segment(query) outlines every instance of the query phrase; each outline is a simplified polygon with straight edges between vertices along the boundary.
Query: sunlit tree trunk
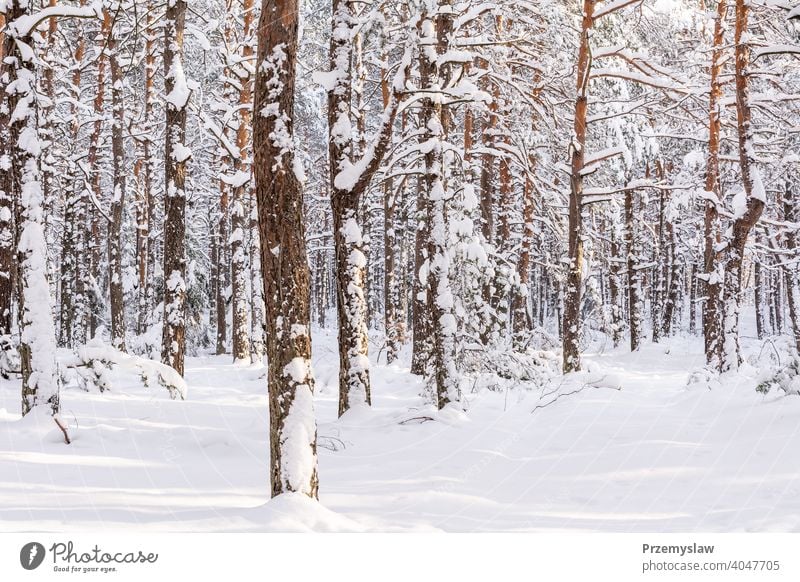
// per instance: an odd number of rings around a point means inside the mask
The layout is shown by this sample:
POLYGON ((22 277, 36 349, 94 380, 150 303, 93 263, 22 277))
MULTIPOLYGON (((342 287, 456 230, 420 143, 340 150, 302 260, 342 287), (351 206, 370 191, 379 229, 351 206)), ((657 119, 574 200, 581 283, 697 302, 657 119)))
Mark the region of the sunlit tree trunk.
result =
POLYGON ((722 199, 719 178, 719 159, 720 145, 722 81, 721 77, 724 53, 725 20, 727 12, 727 0, 718 0, 711 57, 709 104, 709 134, 705 189, 713 198, 705 200, 704 228, 705 232, 704 263, 705 294, 706 298, 703 311, 703 326, 707 364, 718 362, 722 329, 720 297, 722 279, 716 258, 716 247, 719 243, 720 231, 717 205, 722 199))
POLYGON ((766 201, 766 195, 759 171, 756 166, 749 94, 750 40, 745 38, 749 33, 749 5, 747 0, 736 0, 735 49, 735 68, 736 102, 739 161, 742 183, 746 198, 746 206, 742 213, 734 219, 731 229, 731 237, 725 252, 724 277, 724 338, 721 348, 719 369, 723 372, 738 368, 741 361, 738 326, 742 292, 742 267, 745 248, 750 232, 760 218, 766 201))
POLYGON ((583 248, 583 232, 582 205, 588 99, 588 90, 590 71, 590 38, 593 21, 592 17, 595 4, 593 0, 584 0, 581 33, 576 68, 576 98, 574 111, 573 134, 570 150, 571 161, 570 174, 570 190, 568 208, 568 258, 569 262, 564 295, 564 305, 562 335, 562 368, 565 373, 580 370, 581 366, 579 345, 581 324, 580 310, 582 298, 584 253, 583 248))

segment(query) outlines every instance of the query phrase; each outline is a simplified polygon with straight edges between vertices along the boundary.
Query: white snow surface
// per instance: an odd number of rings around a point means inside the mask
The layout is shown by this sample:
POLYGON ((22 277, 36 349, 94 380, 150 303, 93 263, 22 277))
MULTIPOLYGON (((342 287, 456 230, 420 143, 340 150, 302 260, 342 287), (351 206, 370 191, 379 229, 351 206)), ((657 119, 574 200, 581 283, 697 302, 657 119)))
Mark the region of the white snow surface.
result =
MULTIPOLYGON (((69 425, 73 443, 66 446, 51 418, 36 413, 20 420, 18 384, 0 380, 0 531, 130 530, 160 531, 800 531, 800 473, 797 446, 800 441, 800 398, 773 391, 765 396, 754 391, 759 371, 751 364, 709 388, 707 384, 686 385, 689 374, 702 368, 702 338, 682 336, 646 345, 637 354, 596 341, 583 359, 587 371, 555 379, 546 390, 529 385, 502 392, 484 390, 466 394, 466 412, 437 411, 421 397, 422 381, 408 372, 409 349, 404 350, 399 364, 371 363, 373 408, 358 407, 337 419, 337 361, 335 331, 314 330, 315 407, 318 425, 320 504, 296 493, 268 501, 268 420, 265 368, 232 365, 229 357, 206 356, 187 359, 188 400, 172 401, 164 389, 145 389, 129 371, 117 369, 110 392, 84 391, 69 382, 62 391, 62 417, 69 425)), ((771 346, 743 337, 745 356, 767 358, 771 346)))

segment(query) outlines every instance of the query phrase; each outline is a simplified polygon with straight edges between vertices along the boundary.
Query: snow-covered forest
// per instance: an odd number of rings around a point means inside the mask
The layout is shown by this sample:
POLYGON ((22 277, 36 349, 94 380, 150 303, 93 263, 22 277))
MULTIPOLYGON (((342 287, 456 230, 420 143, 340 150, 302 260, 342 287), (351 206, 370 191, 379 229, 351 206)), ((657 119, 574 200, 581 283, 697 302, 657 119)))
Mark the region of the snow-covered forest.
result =
POLYGON ((0 0, 0 528, 13 530, 108 526, 201 531, 286 530, 800 530, 800 429, 800 6, 793 0, 549 0, 545 2, 462 0, 0 0))

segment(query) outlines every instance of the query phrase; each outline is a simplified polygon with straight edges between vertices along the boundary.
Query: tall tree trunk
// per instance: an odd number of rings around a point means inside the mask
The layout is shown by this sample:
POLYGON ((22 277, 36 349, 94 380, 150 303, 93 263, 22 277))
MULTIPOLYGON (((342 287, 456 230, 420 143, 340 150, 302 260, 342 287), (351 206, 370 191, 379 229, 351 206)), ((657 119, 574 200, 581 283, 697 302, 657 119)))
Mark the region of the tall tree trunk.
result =
MULTIPOLYGON (((64 222, 61 252, 59 322, 59 345, 72 347, 74 340, 73 330, 77 309, 81 301, 79 297, 80 287, 80 276, 79 271, 80 257, 78 250, 81 234, 81 208, 83 196, 78 177, 79 171, 76 163, 70 159, 67 171, 66 189, 64 195, 64 222)), ((83 62, 86 45, 82 27, 79 27, 77 40, 72 58, 71 96, 69 133, 73 149, 77 146, 80 132, 80 102, 83 62)))
POLYGON ((697 277, 697 265, 692 261, 690 273, 690 280, 688 281, 689 289, 689 333, 693 335, 696 333, 696 325, 697 289, 699 285, 697 277))
POLYGON ((336 266, 338 329, 340 363, 339 376, 339 416, 354 404, 371 404, 368 350, 366 280, 367 261, 361 227, 358 222, 358 214, 361 197, 351 184, 344 185, 336 178, 346 171, 352 171, 351 160, 356 154, 353 142, 353 126, 351 118, 353 76, 352 71, 353 48, 352 28, 354 17, 349 0, 334 0, 330 54, 330 69, 336 72, 336 82, 328 93, 329 148, 331 198, 336 266))
POLYGON ((229 186, 220 180, 219 218, 217 224, 217 235, 218 243, 217 252, 219 269, 217 289, 215 300, 216 326, 216 347, 215 354, 220 355, 225 354, 227 349, 227 331, 228 291, 230 275, 230 265, 228 254, 229 245, 228 228, 229 186))
POLYGON ((635 214, 634 201, 635 189, 629 188, 624 191, 625 203, 625 231, 627 262, 628 296, 628 308, 631 352, 639 349, 641 340, 642 319, 641 314, 641 278, 639 264, 639 251, 635 229, 635 214))
POLYGON ((671 335, 673 322, 676 316, 676 310, 679 305, 679 298, 681 286, 680 281, 680 265, 677 259, 676 252, 676 243, 673 223, 667 219, 666 224, 668 243, 669 277, 666 300, 664 308, 663 318, 661 323, 663 336, 667 336, 671 335))
MULTIPOLYGON (((250 362, 250 325, 249 321, 251 297, 248 288, 249 276, 247 262, 249 252, 245 235, 250 226, 250 218, 247 208, 249 200, 250 148, 250 104, 252 100, 251 82, 247 68, 238 67, 233 71, 239 86, 236 143, 239 155, 234 161, 236 177, 232 190, 230 247, 231 251, 231 285, 233 309, 232 318, 232 341, 233 357, 235 361, 250 362)), ((243 25, 241 51, 241 57, 244 63, 252 58, 253 52, 251 43, 254 0, 245 0, 242 7, 243 25)))
POLYGON ((183 51, 186 5, 186 0, 169 0, 164 25, 164 66, 166 101, 165 156, 165 196, 163 266, 164 280, 164 314, 162 340, 162 361, 171 366, 183 376, 184 371, 186 291, 185 211, 186 201, 185 184, 187 164, 191 154, 185 144, 187 109, 190 95, 184 74, 182 61, 183 51))
MULTIPOLYGON (((111 219, 108 236, 108 255, 110 275, 109 289, 110 293, 111 331, 112 346, 125 352, 125 310, 123 286, 122 251, 121 233, 126 190, 126 175, 123 131, 125 126, 125 116, 123 98, 123 74, 119 60, 119 40, 109 24, 108 55, 112 86, 111 90, 113 114, 112 129, 113 189, 111 208, 111 219)), ((105 18, 111 19, 111 10, 105 9, 105 18)))
POLYGON ((748 33, 749 4, 746 0, 736 0, 735 53, 736 109, 740 168, 742 181, 746 199, 746 208, 735 219, 731 228, 732 235, 725 252, 724 279, 724 340, 721 345, 719 370, 723 372, 737 368, 741 361, 738 327, 741 301, 742 266, 745 248, 750 232, 760 218, 766 201, 766 196, 759 172, 755 165, 755 156, 749 97, 749 79, 750 51, 749 39, 744 38, 748 33))
MULTIPOLYGON (((530 298, 530 276, 532 257, 532 251, 535 233, 534 228, 534 214, 535 210, 534 201, 535 187, 529 174, 525 180, 523 195, 523 230, 519 260, 517 266, 517 270, 519 281, 518 288, 515 293, 513 303, 513 343, 516 350, 523 350, 526 346, 529 331, 532 327, 529 304, 530 298)), ((531 157, 531 167, 528 172, 532 173, 535 166, 535 159, 531 157)))
POLYGON ((460 400, 460 390, 455 358, 456 323, 451 282, 450 250, 448 240, 445 174, 446 117, 448 113, 440 98, 430 96, 449 82, 449 66, 443 56, 448 53, 450 36, 452 32, 452 17, 449 0, 442 0, 436 13, 426 12, 423 17, 423 35, 420 41, 423 46, 436 46, 435 60, 429 50, 420 49, 420 68, 421 86, 429 91, 422 104, 423 127, 426 131, 426 140, 430 147, 424 155, 425 172, 424 184, 430 227, 427 244, 428 258, 427 289, 432 332, 433 382, 435 386, 437 407, 441 409, 460 400))
POLYGON ((422 179, 417 179, 417 199, 415 212, 416 218, 416 228, 414 237, 414 278, 412 288, 412 328, 413 333, 412 346, 412 358, 411 373, 423 376, 427 370, 430 359, 430 346, 431 323, 429 316, 430 310, 428 305, 427 282, 428 257, 426 243, 429 237, 430 225, 428 218, 428 198, 422 194, 422 179))
POLYGON ((397 215, 398 199, 392 179, 388 179, 384 185, 384 288, 384 325, 386 341, 386 354, 387 364, 391 364, 397 359, 400 346, 400 326, 398 308, 400 303, 398 273, 399 264, 396 258, 400 249, 397 240, 397 215))
MULTIPOLYGON (((410 59, 404 59, 392 84, 392 91, 387 100, 374 143, 366 146, 364 117, 361 113, 356 121, 359 144, 353 142, 353 122, 351 118, 353 74, 351 62, 354 58, 352 36, 354 21, 353 9, 349 0, 334 0, 330 52, 330 67, 335 80, 328 92, 330 187, 336 267, 338 330, 340 363, 339 378, 339 416, 355 404, 371 404, 368 350, 367 250, 359 221, 359 210, 362 215, 362 222, 369 220, 361 206, 365 201, 368 188, 391 142, 393 125, 399 105, 399 94, 409 73, 410 59)), ((361 81, 356 77, 357 87, 361 81)))
POLYGON ((136 203, 136 213, 137 221, 136 240, 138 283, 138 307, 137 330, 139 334, 144 333, 150 321, 153 286, 151 274, 154 258, 153 247, 151 243, 154 203, 153 184, 154 164, 152 158, 152 122, 156 72, 155 35, 153 31, 154 19, 152 2, 148 0, 147 7, 145 42, 145 79, 142 130, 144 137, 139 141, 140 153, 136 166, 141 182, 136 203))
MULTIPOLYGON (((15 230, 14 217, 15 213, 14 202, 16 183, 16 170, 12 167, 0 166, 0 376, 6 378, 12 366, 11 362, 16 358, 16 347, 12 342, 13 299, 16 286, 16 273, 15 230)), ((0 155, 9 155, 13 144, 9 117, 14 98, 3 89, 0 93, 0 149, 0 155)), ((6 21, 4 14, 0 13, 0 74, 5 75, 11 73, 11 67, 4 62, 4 55, 14 54, 14 38, 3 33, 6 21)), ((9 11, 15 7, 9 4, 9 11)), ((11 12, 10 17, 15 17, 11 12)))
POLYGON ((573 140, 570 146, 571 164, 569 201, 568 206, 568 268, 564 301, 562 336, 562 366, 564 373, 581 370, 579 346, 581 322, 580 310, 582 297, 583 275, 583 237, 582 214, 583 177, 587 123, 588 89, 591 63, 590 58, 590 39, 593 20, 594 0, 584 0, 581 35, 576 68, 576 99, 574 113, 573 140))
POLYGON ((756 332, 758 339, 763 339, 765 334, 764 323, 764 297, 763 299, 764 284, 762 278, 762 264, 760 259, 756 258, 754 262, 754 300, 756 327, 756 332))
POLYGON ((4 13, 9 25, 5 32, 2 52, 5 57, 0 65, 0 78, 7 80, 6 90, 0 94, 0 158, 11 162, 0 164, 0 184, 5 195, 10 197, 16 213, 16 262, 20 271, 16 281, 20 335, 20 354, 22 378, 21 405, 23 416, 39 405, 46 406, 51 414, 56 415, 59 410, 59 379, 55 358, 56 346, 55 327, 52 315, 50 290, 47 278, 47 255, 44 231, 44 204, 39 159, 41 152, 37 114, 35 55, 35 41, 31 32, 14 26, 29 15, 28 4, 17 0, 6 2, 4 13))
POLYGON ((724 61, 725 21, 727 10, 727 0, 718 0, 715 21, 710 73, 709 117, 709 136, 705 188, 715 199, 706 199, 704 221, 705 236, 704 259, 705 303, 703 313, 703 325, 706 359, 709 366, 719 361, 719 354, 722 331, 720 296, 722 279, 721 272, 717 269, 718 263, 715 249, 719 243, 720 231, 717 205, 722 199, 719 177, 719 166, 722 84, 721 75, 724 61))
MULTIPOLYGON (((800 355, 800 298, 798 291, 797 269, 796 265, 789 267, 786 263, 792 263, 796 260, 797 248, 797 238, 796 231, 790 228, 785 233, 785 244, 790 255, 783 261, 786 280, 786 293, 796 352, 800 355)), ((797 209, 794 190, 790 181, 786 179, 783 192, 784 221, 788 223, 795 223, 800 215, 797 209)))
POLYGON ((250 338, 251 342, 250 351, 252 364, 262 364, 265 353, 264 316, 265 307, 264 302, 263 279, 261 271, 260 250, 260 239, 258 231, 258 217, 256 199, 253 191, 251 198, 250 227, 251 236, 250 255, 251 297, 251 313, 250 317, 251 325, 250 338))
POLYGON ((270 411, 271 491, 273 497, 286 492, 299 492, 314 498, 318 495, 318 482, 316 447, 316 426, 313 408, 314 381, 311 369, 309 274, 305 243, 302 183, 297 175, 300 161, 295 158, 293 124, 295 73, 299 14, 297 0, 263 0, 258 29, 258 52, 256 67, 253 137, 255 186, 258 206, 262 266, 266 304, 269 406, 270 411))
POLYGON ((623 260, 621 253, 621 247, 617 230, 616 225, 610 224, 611 235, 610 250, 611 253, 609 275, 609 292, 611 307, 611 330, 612 340, 614 347, 618 346, 622 339, 623 322, 621 290, 622 272, 621 274, 623 260))
MULTIPOLYGON (((399 228, 398 209, 403 205, 402 194, 404 188, 405 180, 401 181, 396 190, 394 181, 390 177, 384 181, 384 326, 386 342, 386 354, 387 364, 391 364, 397 359, 400 348, 404 340, 404 323, 405 313, 401 310, 400 287, 401 274, 400 269, 401 239, 398 235, 399 228)), ((382 69, 381 84, 382 98, 384 109, 388 107, 390 98, 389 75, 388 70, 385 65, 382 69)), ((404 130, 406 119, 405 113, 402 118, 402 125, 404 130)), ((384 54, 384 63, 389 56, 384 54)))
POLYGON ((783 277, 781 272, 773 270, 772 275, 773 286, 770 291, 769 296, 774 306, 775 320, 775 334, 779 335, 783 333, 784 314, 783 307, 783 277))
POLYGON ((91 236, 84 238, 87 264, 84 277, 87 308, 85 312, 86 326, 89 338, 93 338, 97 331, 99 321, 98 316, 101 310, 102 294, 100 287, 100 268, 102 239, 101 232, 101 215, 96 206, 102 199, 102 178, 100 158, 104 116, 107 64, 104 52, 107 40, 110 36, 112 20, 110 14, 106 11, 103 16, 99 37, 95 39, 97 43, 96 76, 96 91, 93 103, 94 122, 90 139, 88 155, 88 165, 91 172, 91 181, 90 190, 87 194, 95 200, 87 200, 86 208, 91 236))
MULTIPOLYGON (((667 270, 665 219, 665 201, 663 192, 659 192, 659 203, 657 243, 654 248, 653 289, 651 307, 652 341, 658 344, 663 330, 662 323, 664 304, 666 298, 667 270)), ((663 180, 662 172, 658 171, 658 179, 663 180)), ((659 169, 660 164, 656 163, 659 169)))

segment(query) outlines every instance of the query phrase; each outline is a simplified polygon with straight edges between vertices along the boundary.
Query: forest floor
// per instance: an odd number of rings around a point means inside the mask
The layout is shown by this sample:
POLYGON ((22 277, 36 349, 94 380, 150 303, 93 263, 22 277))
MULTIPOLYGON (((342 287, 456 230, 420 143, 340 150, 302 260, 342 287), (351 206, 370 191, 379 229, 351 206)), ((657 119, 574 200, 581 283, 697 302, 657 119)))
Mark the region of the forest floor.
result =
MULTIPOLYGON (((267 399, 263 368, 234 366, 227 357, 197 357, 187 360, 188 400, 170 401, 165 390, 140 388, 132 376, 116 378, 112 391, 101 393, 71 386, 62 391, 63 417, 71 426, 74 444, 66 446, 50 420, 36 413, 20 421, 18 385, 0 381, 0 531, 46 531, 118 529, 161 531, 433 531, 755 531, 800 530, 800 398, 774 390, 765 396, 755 391, 760 369, 748 364, 710 389, 706 382, 686 386, 690 373, 703 367, 701 338, 677 337, 644 346, 636 353, 596 346, 584 357, 590 371, 565 377, 555 376, 548 388, 523 387, 497 392, 486 389, 466 395, 467 412, 436 413, 423 399, 421 381, 403 364, 373 366, 373 409, 354 410, 337 420, 337 357, 333 332, 318 332, 314 339, 320 471, 320 505, 295 495, 268 502, 267 399)), ((744 354, 765 359, 773 346, 744 338, 744 354)))

